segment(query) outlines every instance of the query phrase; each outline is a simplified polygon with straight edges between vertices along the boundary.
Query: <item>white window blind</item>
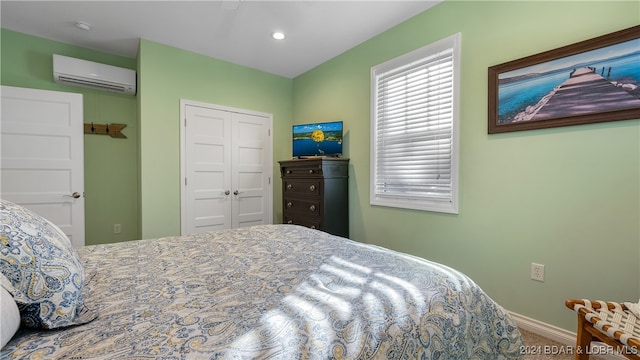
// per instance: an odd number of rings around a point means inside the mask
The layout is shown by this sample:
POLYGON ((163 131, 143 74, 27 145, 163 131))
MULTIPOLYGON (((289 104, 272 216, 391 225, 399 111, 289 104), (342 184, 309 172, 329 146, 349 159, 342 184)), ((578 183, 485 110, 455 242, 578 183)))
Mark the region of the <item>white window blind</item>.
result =
POLYGON ((454 36, 372 68, 372 151, 371 204, 384 205, 457 213, 457 131, 456 40, 454 36))

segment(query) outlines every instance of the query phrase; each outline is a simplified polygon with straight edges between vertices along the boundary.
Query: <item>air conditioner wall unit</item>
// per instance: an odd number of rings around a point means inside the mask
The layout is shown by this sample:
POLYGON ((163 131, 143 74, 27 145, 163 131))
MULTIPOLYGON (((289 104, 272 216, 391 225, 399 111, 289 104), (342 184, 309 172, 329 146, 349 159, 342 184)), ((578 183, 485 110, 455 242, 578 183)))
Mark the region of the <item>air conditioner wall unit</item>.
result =
POLYGON ((53 71, 54 83, 62 84, 109 91, 123 94, 132 95, 136 95, 136 72, 133 70, 89 61, 55 54, 53 54, 53 71))

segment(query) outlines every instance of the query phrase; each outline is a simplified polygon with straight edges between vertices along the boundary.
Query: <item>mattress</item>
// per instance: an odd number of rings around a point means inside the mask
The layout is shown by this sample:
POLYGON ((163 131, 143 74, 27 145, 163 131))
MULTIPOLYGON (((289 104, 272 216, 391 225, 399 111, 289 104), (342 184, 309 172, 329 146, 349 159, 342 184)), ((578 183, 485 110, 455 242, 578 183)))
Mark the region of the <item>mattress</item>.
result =
POLYGON ((84 269, 88 294, 83 305, 98 314, 96 319, 85 324, 50 330, 21 329, 1 351, 2 359, 348 359, 521 359, 522 338, 514 322, 506 311, 465 275, 449 267, 412 256, 293 225, 263 225, 253 227, 209 232, 201 234, 89 246, 77 250, 84 269))

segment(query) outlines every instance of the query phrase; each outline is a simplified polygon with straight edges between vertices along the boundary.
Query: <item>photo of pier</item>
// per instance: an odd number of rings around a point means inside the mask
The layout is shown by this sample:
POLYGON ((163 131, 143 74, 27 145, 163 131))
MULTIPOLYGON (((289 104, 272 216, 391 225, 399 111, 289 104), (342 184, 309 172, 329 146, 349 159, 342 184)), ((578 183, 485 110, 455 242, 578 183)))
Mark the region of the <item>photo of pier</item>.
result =
POLYGON ((546 120, 620 110, 640 108, 640 39, 635 39, 573 55, 564 57, 502 73, 498 77, 497 125, 546 120))

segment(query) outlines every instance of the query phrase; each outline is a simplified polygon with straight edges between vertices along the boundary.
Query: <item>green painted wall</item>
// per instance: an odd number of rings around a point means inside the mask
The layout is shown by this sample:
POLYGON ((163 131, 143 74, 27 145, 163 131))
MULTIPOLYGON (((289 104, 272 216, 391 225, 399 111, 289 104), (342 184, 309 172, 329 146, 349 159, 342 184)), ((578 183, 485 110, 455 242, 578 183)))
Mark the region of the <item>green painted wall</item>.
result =
MULTIPOLYGON (((139 75, 140 163, 140 186, 141 238, 147 238, 180 234, 180 151, 179 106, 180 98, 273 114, 273 127, 274 159, 291 157, 290 146, 282 146, 283 143, 290 142, 292 117, 292 80, 153 42, 141 40, 138 58, 139 64, 139 75)), ((278 167, 275 161, 273 171, 275 184, 273 195, 274 219, 281 219, 281 193, 278 167)))
POLYGON ((640 122, 633 120, 495 135, 487 135, 487 67, 640 24, 640 2, 612 2, 446 1, 433 8, 294 79, 294 122, 326 121, 340 119, 345 122, 345 155, 350 157, 350 226, 353 239, 407 252, 452 266, 467 273, 495 299, 511 311, 575 332, 575 315, 563 305, 569 297, 637 301, 640 292, 640 122), (462 32, 462 48, 460 154, 460 214, 452 215, 369 206, 370 67, 450 35, 462 32), (546 281, 542 283, 529 280, 530 262, 545 263, 546 281))
POLYGON ((136 97, 55 84, 53 81, 52 58, 53 53, 134 69, 136 68, 136 60, 44 39, 8 30, 1 29, 1 64, 0 83, 4 85, 79 93, 83 93, 84 121, 98 123, 123 123, 128 126, 122 132, 129 138, 125 139, 113 139, 106 136, 84 135, 85 183, 85 241, 86 245, 130 240, 138 238, 138 216, 137 209, 138 201, 137 106, 136 97), (113 233, 113 225, 117 223, 121 224, 122 231, 119 235, 113 233))

